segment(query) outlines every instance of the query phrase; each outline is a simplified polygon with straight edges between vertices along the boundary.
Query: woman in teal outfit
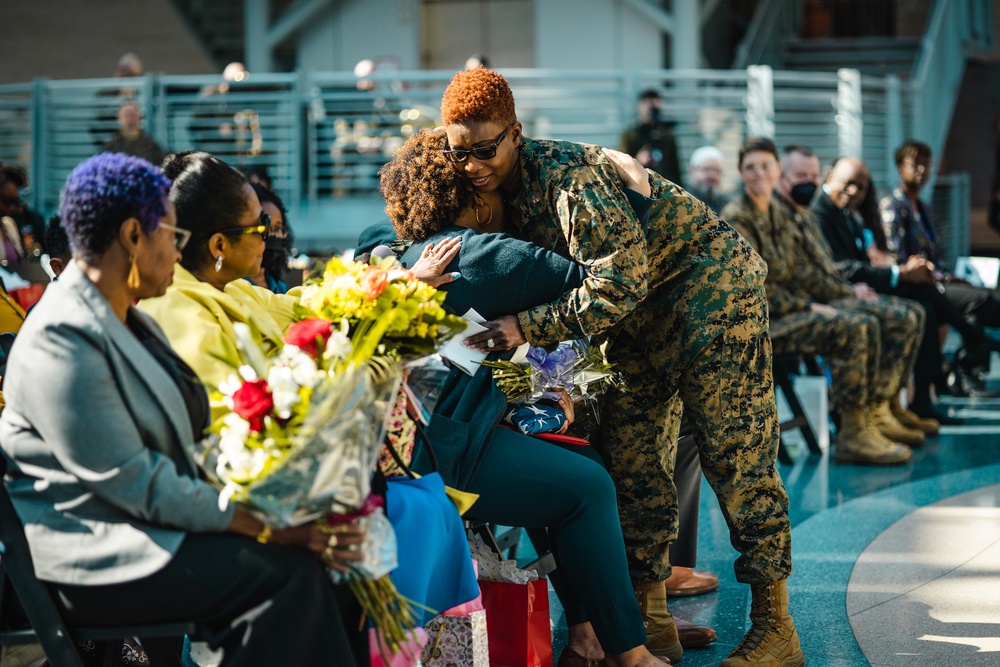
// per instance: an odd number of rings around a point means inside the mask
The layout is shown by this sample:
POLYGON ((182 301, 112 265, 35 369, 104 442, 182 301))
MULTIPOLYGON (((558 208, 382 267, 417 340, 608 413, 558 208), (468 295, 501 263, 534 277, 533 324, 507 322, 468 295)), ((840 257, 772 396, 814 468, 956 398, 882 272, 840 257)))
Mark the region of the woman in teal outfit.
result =
MULTIPOLYGON (((560 667, 595 667, 603 652, 608 665, 649 666, 663 663, 645 650, 646 635, 628 574, 613 482, 600 464, 582 456, 498 426, 507 401, 486 367, 471 377, 455 369, 450 373, 427 432, 446 483, 481 496, 470 513, 480 520, 524 527, 548 527, 553 540, 553 552, 570 590, 562 594, 570 632, 568 645, 558 662, 560 667)), ((381 173, 381 187, 396 234, 408 241, 396 246, 406 267, 449 246, 446 239, 461 238, 461 252, 440 269, 461 274, 461 279, 440 286, 449 293, 445 305, 462 314, 471 306, 487 319, 550 301, 582 282, 585 270, 570 260, 509 236, 491 233, 502 227, 502 201, 476 199, 470 189, 458 179, 442 155, 444 131, 428 130, 413 135, 381 173)), ((386 229, 368 231, 369 245, 391 240, 386 229)), ((424 462, 418 454, 413 462, 418 471, 424 462)), ((643 198, 635 193, 640 208, 643 198)))

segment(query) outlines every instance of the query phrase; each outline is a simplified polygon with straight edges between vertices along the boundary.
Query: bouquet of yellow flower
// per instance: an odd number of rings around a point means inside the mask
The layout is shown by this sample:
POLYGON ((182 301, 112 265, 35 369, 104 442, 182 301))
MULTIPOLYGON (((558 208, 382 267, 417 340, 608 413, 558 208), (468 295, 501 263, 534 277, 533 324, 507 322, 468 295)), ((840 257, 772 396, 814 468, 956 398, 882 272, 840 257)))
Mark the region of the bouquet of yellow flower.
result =
POLYGON ((368 265, 334 259, 327 266, 321 282, 305 287, 299 313, 302 318, 287 330, 284 347, 269 359, 251 339, 248 328, 237 326, 237 339, 244 363, 217 389, 230 411, 209 428, 219 438, 194 454, 209 478, 221 488, 220 503, 236 500, 256 511, 269 525, 286 526, 319 519, 325 525, 342 520, 357 520, 366 528, 365 560, 346 579, 390 649, 397 652, 415 625, 408 602, 399 596, 387 575, 397 566, 395 535, 381 507, 372 499, 370 482, 377 465, 385 430, 384 422, 398 392, 401 374, 400 362, 432 352, 439 343, 464 328, 466 322, 447 313, 441 306, 445 295, 413 277, 409 271, 387 264, 368 265))
POLYGON ((300 299, 303 317, 317 317, 333 322, 347 322, 351 339, 360 337, 366 341, 366 347, 358 351, 360 356, 385 355, 401 361, 425 356, 433 353, 441 342, 464 330, 467 324, 463 319, 449 313, 442 307, 446 294, 415 278, 410 271, 398 265, 393 258, 372 258, 372 264, 345 261, 334 257, 327 265, 320 282, 303 286, 300 299))

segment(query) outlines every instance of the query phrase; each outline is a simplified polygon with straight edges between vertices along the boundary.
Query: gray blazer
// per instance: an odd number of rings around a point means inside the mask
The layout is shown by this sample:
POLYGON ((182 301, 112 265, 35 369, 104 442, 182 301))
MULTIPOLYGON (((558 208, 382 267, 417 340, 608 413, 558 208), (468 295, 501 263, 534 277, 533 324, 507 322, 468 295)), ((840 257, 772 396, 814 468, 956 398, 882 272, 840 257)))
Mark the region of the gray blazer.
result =
MULTIPOLYGON (((11 461, 7 488, 24 526, 38 578, 48 581, 76 585, 106 585, 136 580, 159 571, 172 559, 188 531, 225 531, 236 508, 218 509, 218 493, 206 483, 190 476, 195 465, 181 447, 194 439, 183 398, 172 379, 112 311, 107 300, 73 262, 55 283, 51 284, 18 333, 8 364, 3 394, 8 404, 0 417, 0 446, 11 461)), ((160 328, 147 316, 132 309, 161 338, 160 328)))

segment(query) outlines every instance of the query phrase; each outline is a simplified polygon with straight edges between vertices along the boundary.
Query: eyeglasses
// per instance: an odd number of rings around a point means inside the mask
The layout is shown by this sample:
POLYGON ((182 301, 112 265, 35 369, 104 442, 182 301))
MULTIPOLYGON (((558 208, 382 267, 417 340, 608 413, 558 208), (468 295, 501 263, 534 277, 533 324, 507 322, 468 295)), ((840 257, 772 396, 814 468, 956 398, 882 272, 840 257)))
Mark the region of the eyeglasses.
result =
POLYGON ((262 240, 266 240, 270 234, 270 215, 262 212, 257 225, 246 227, 241 226, 217 230, 218 233, 247 235, 254 234, 259 234, 262 240))
POLYGON ((443 150, 445 157, 450 161, 456 163, 464 163, 470 155, 474 157, 478 160, 487 160, 495 157, 499 146, 503 141, 509 130, 516 121, 512 121, 503 131, 492 145, 482 146, 470 149, 447 149, 443 150))
POLYGON ((160 223, 159 227, 166 229, 174 233, 174 243, 177 250, 179 251, 183 250, 189 241, 192 235, 191 231, 173 226, 165 223, 160 223))

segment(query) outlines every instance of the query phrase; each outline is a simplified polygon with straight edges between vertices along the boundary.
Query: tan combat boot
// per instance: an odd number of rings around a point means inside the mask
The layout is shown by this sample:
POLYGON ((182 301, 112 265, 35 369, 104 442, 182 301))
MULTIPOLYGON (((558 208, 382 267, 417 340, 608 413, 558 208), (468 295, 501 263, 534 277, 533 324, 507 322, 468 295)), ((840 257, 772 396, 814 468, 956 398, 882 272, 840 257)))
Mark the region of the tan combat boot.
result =
POLYGON ((891 411, 888 401, 883 401, 869 409, 870 424, 891 441, 901 443, 913 447, 923 447, 926 443, 926 438, 923 432, 919 430, 908 428, 898 421, 891 411))
POLYGON ((773 583, 752 585, 751 627, 738 647, 721 663, 719 667, 803 667, 805 663, 804 657, 793 621, 788 612, 788 593, 785 579, 773 583))
POLYGON ((889 440, 868 423, 865 410, 857 409, 842 411, 840 429, 834 459, 842 463, 889 465, 903 464, 912 458, 912 453, 909 448, 889 440))
POLYGON ((682 659, 683 653, 674 619, 668 609, 664 582, 636 582, 633 587, 643 619, 647 637, 646 649, 655 656, 664 656, 670 659, 671 663, 677 663, 682 659))
POLYGON ((898 396, 895 396, 889 403, 890 410, 899 422, 908 428, 920 430, 927 435, 936 435, 940 430, 940 421, 930 418, 923 418, 902 406, 898 396))

